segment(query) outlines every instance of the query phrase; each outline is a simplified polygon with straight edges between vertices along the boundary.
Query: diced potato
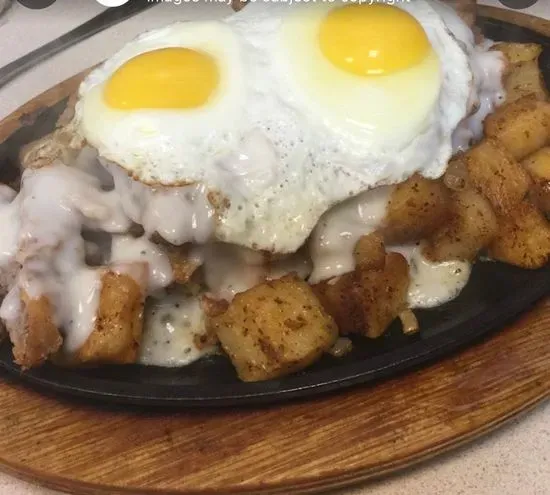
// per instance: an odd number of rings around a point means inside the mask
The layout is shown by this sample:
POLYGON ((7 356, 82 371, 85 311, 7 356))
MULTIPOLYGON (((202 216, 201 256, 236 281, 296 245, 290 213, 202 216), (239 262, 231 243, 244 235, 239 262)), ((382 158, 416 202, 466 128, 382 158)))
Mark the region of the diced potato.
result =
POLYGON ((506 93, 506 103, 508 104, 516 101, 526 96, 533 95, 539 100, 544 101, 548 99, 548 93, 542 73, 539 67, 538 61, 534 60, 519 63, 509 69, 509 72, 505 79, 504 86, 506 93))
POLYGON ((517 160, 522 160, 539 149, 547 145, 550 139, 550 103, 537 100, 536 95, 529 95, 509 104, 504 105, 488 116, 484 123, 485 135, 496 140, 517 160))
POLYGON ((386 253, 382 236, 378 233, 372 233, 361 237, 354 247, 354 258, 357 266, 359 266, 365 269, 383 269, 385 264, 385 259, 386 253))
POLYGON ((492 48, 492 50, 497 50, 503 53, 508 63, 512 65, 524 62, 537 60, 542 52, 542 46, 538 44, 532 43, 501 42, 496 44, 492 48))
POLYGON ((528 174, 503 147, 500 143, 492 139, 484 139, 482 142, 467 152, 464 156, 471 184, 477 191, 486 196, 497 213, 504 214, 510 211, 523 200, 527 193, 531 182, 528 174))
MULTIPOLYGON (((73 355, 68 358, 70 364, 99 363, 108 363, 119 364, 134 363, 138 356, 143 328, 143 311, 145 296, 142 286, 136 281, 136 277, 125 273, 119 273, 109 270, 102 274, 102 284, 98 310, 94 329, 84 345, 73 355)), ((147 274, 147 267, 143 264, 135 264, 134 270, 143 272, 138 274, 138 280, 142 278, 146 280, 147 274)))
POLYGON ((20 293, 21 303, 21 313, 17 321, 5 321, 13 346, 14 361, 24 369, 39 366, 60 349, 63 339, 57 327, 54 323, 54 315, 52 305, 45 295, 37 299, 33 299, 22 289, 20 293))
POLYGON ((209 318, 206 326, 216 333, 223 348, 230 358, 240 378, 247 382, 267 380, 283 376, 307 367, 332 347, 338 337, 338 330, 334 321, 325 311, 309 285, 295 275, 288 275, 276 280, 265 282, 237 295, 223 314, 209 318))
POLYGON ((409 282, 409 269, 406 259, 399 253, 387 253, 384 268, 378 270, 368 269, 358 266, 354 271, 318 284, 313 286, 314 291, 328 312, 335 319, 341 334, 359 333, 371 338, 376 338, 383 334, 395 318, 407 308, 407 301, 409 282))
POLYGON ((535 269, 546 265, 550 258, 550 225, 541 212, 530 202, 524 201, 512 212, 508 215, 499 217, 498 231, 489 248, 489 255, 494 259, 528 269, 535 269))
POLYGON ((411 243, 427 237, 446 221, 450 210, 449 191, 441 181, 429 180, 415 174, 413 177, 395 187, 390 197, 382 231, 386 244, 411 243))
POLYGON ((522 164, 530 174, 534 183, 530 191, 530 198, 537 206, 547 214, 550 214, 550 147, 546 147, 538 151, 523 161, 522 164))
POLYGON ((467 189, 462 191, 452 192, 452 214, 448 222, 437 231, 433 236, 426 240, 423 250, 424 255, 429 259, 435 262, 441 262, 451 260, 463 260, 474 261, 479 251, 487 247, 496 234, 497 230, 497 219, 489 202, 482 195, 467 189))

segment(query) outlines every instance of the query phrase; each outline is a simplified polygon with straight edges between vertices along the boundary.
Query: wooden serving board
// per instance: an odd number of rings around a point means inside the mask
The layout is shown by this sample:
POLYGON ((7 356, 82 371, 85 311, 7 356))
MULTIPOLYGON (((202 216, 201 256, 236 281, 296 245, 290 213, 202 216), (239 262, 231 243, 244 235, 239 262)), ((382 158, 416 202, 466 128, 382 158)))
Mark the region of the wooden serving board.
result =
MULTIPOLYGON (((156 412, 135 411, 127 407, 109 408, 42 395, 6 379, 0 382, 0 467, 11 474, 53 488, 81 494, 116 493, 181 495, 230 493, 251 494, 284 494, 314 492, 342 486, 379 476, 403 468, 480 436, 550 397, 550 299, 539 304, 528 314, 492 337, 448 359, 395 379, 312 400, 260 408, 156 412)), ((0 142, 35 115, 38 108, 49 106, 65 97, 76 88, 81 76, 76 76, 38 97, 0 124, 0 142)), ((523 15, 482 7, 481 14, 517 23, 550 36, 550 23, 523 15)))

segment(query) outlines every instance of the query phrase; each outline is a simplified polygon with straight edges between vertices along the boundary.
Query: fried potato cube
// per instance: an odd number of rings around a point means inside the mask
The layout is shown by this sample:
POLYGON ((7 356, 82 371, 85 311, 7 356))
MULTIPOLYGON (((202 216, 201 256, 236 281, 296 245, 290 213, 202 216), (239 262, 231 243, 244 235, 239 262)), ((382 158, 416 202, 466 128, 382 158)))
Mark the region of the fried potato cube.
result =
POLYGON ((375 232, 361 237, 355 246, 353 255, 357 266, 359 266, 365 269, 383 269, 385 264, 385 259, 386 253, 383 241, 383 237, 378 233, 375 232))
POLYGON ((546 147, 538 151, 523 161, 522 164, 531 176, 534 183, 530 191, 530 199, 544 212, 550 215, 550 147, 546 147))
POLYGON ((24 369, 40 366, 52 355, 56 353, 61 347, 63 340, 58 328, 55 324, 53 308, 48 298, 43 295, 37 299, 33 299, 23 290, 13 289, 18 291, 21 302, 21 312, 17 321, 5 321, 10 338, 13 344, 14 361, 24 369))
POLYGON ((531 182, 528 174, 503 147, 499 142, 492 139, 484 139, 481 143, 467 152, 464 156, 470 182, 477 191, 486 196, 497 213, 504 214, 510 211, 523 200, 527 193, 531 182))
POLYGON ((509 104, 519 100, 524 97, 531 95, 537 99, 543 101, 548 100, 548 91, 546 87, 544 79, 537 60, 531 60, 518 63, 510 68, 508 74, 505 79, 504 86, 506 93, 506 103, 509 104))
POLYGON ((432 261, 441 262, 451 260, 461 260, 474 261, 479 251, 487 247, 497 232, 497 218, 488 200, 481 195, 472 190, 467 189, 462 191, 452 192, 452 213, 447 223, 440 228, 435 234, 426 240, 423 249, 423 254, 432 261))
POLYGON ((501 42, 494 45, 490 50, 496 50, 502 52, 509 64, 512 65, 524 62, 537 60, 542 52, 542 46, 538 44, 532 43, 501 42))
POLYGON ((489 248, 489 254, 493 259, 528 269, 536 269, 544 266, 550 259, 550 225, 542 213, 530 202, 524 200, 511 214, 499 217, 498 231, 489 248))
POLYGON ((441 225, 445 222, 450 210, 449 191, 441 181, 429 180, 417 174, 406 181, 396 186, 391 194, 383 227, 381 230, 384 236, 384 241, 388 244, 397 244, 414 242, 422 239, 430 235, 441 225))
POLYGON ((320 283, 313 286, 313 290, 329 314, 333 316, 341 334, 359 333, 371 338, 376 338, 382 335, 397 316, 407 308, 408 289, 410 281, 408 263, 402 255, 397 253, 388 253, 385 258, 385 263, 382 269, 368 269, 358 266, 354 271, 320 283))
POLYGON ((550 139, 550 103, 537 100, 536 95, 528 95, 512 103, 503 105, 486 119, 484 125, 485 135, 495 140, 509 152, 513 158, 520 161, 541 148, 547 145, 550 139))
POLYGON ((135 263, 132 267, 132 272, 123 273, 118 270, 108 270, 103 273, 101 279, 102 284, 99 299, 99 306, 93 331, 82 347, 73 355, 68 358, 71 364, 99 363, 120 364, 134 363, 138 356, 143 328, 143 313, 145 294, 141 280, 145 281, 147 277, 147 265, 135 263))
POLYGON ((237 295, 223 314, 207 319, 207 327, 216 333, 223 348, 231 360, 240 378, 248 382, 267 380, 287 375, 307 367, 332 347, 338 337, 338 330, 334 321, 326 312, 307 283, 292 273, 279 279, 265 282, 237 295))

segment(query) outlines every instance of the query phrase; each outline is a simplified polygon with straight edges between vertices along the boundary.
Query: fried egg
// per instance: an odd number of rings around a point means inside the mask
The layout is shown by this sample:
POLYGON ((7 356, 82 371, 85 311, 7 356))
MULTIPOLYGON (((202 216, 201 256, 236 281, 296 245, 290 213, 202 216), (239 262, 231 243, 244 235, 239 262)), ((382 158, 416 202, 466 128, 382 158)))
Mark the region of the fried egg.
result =
MULTIPOLYGON (((75 118, 80 133, 108 164, 123 168, 134 179, 155 188, 203 184, 208 198, 215 192, 217 217, 210 236, 216 240, 279 253, 295 252, 306 240, 322 214, 335 204, 375 187, 400 182, 417 172, 434 179, 443 173, 452 152, 452 134, 467 113, 473 87, 473 77, 466 50, 451 33, 442 18, 427 0, 393 5, 349 5, 337 3, 308 5, 308 9, 269 3, 254 3, 223 21, 177 23, 146 34, 131 42, 82 82, 75 118)), ((178 211, 174 209, 174 222, 178 222, 178 211)))

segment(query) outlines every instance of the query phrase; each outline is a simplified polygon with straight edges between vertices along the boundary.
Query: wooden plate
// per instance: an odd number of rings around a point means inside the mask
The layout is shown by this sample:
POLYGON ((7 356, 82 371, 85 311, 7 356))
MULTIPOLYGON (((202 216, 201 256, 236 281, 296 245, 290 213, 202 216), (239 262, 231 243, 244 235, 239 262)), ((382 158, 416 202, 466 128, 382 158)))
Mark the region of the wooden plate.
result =
MULTIPOLYGON (((540 304, 529 314, 493 337, 447 360, 390 381, 318 399, 266 408, 206 410, 186 412, 138 411, 121 407, 108 409, 41 395, 7 380, 0 382, 2 405, 0 412, 0 462, 5 471, 50 487, 80 493, 176 494, 180 495, 226 493, 304 493, 342 486, 394 471, 470 440, 494 428, 550 396, 550 300, 540 304)), ((549 22, 484 8, 482 14, 510 20, 550 35, 549 22)), ((37 103, 51 106, 75 81, 64 83, 24 108, 26 119, 33 118, 37 103)), ((0 140, 20 125, 21 114, 9 118, 0 129, 0 140)))

